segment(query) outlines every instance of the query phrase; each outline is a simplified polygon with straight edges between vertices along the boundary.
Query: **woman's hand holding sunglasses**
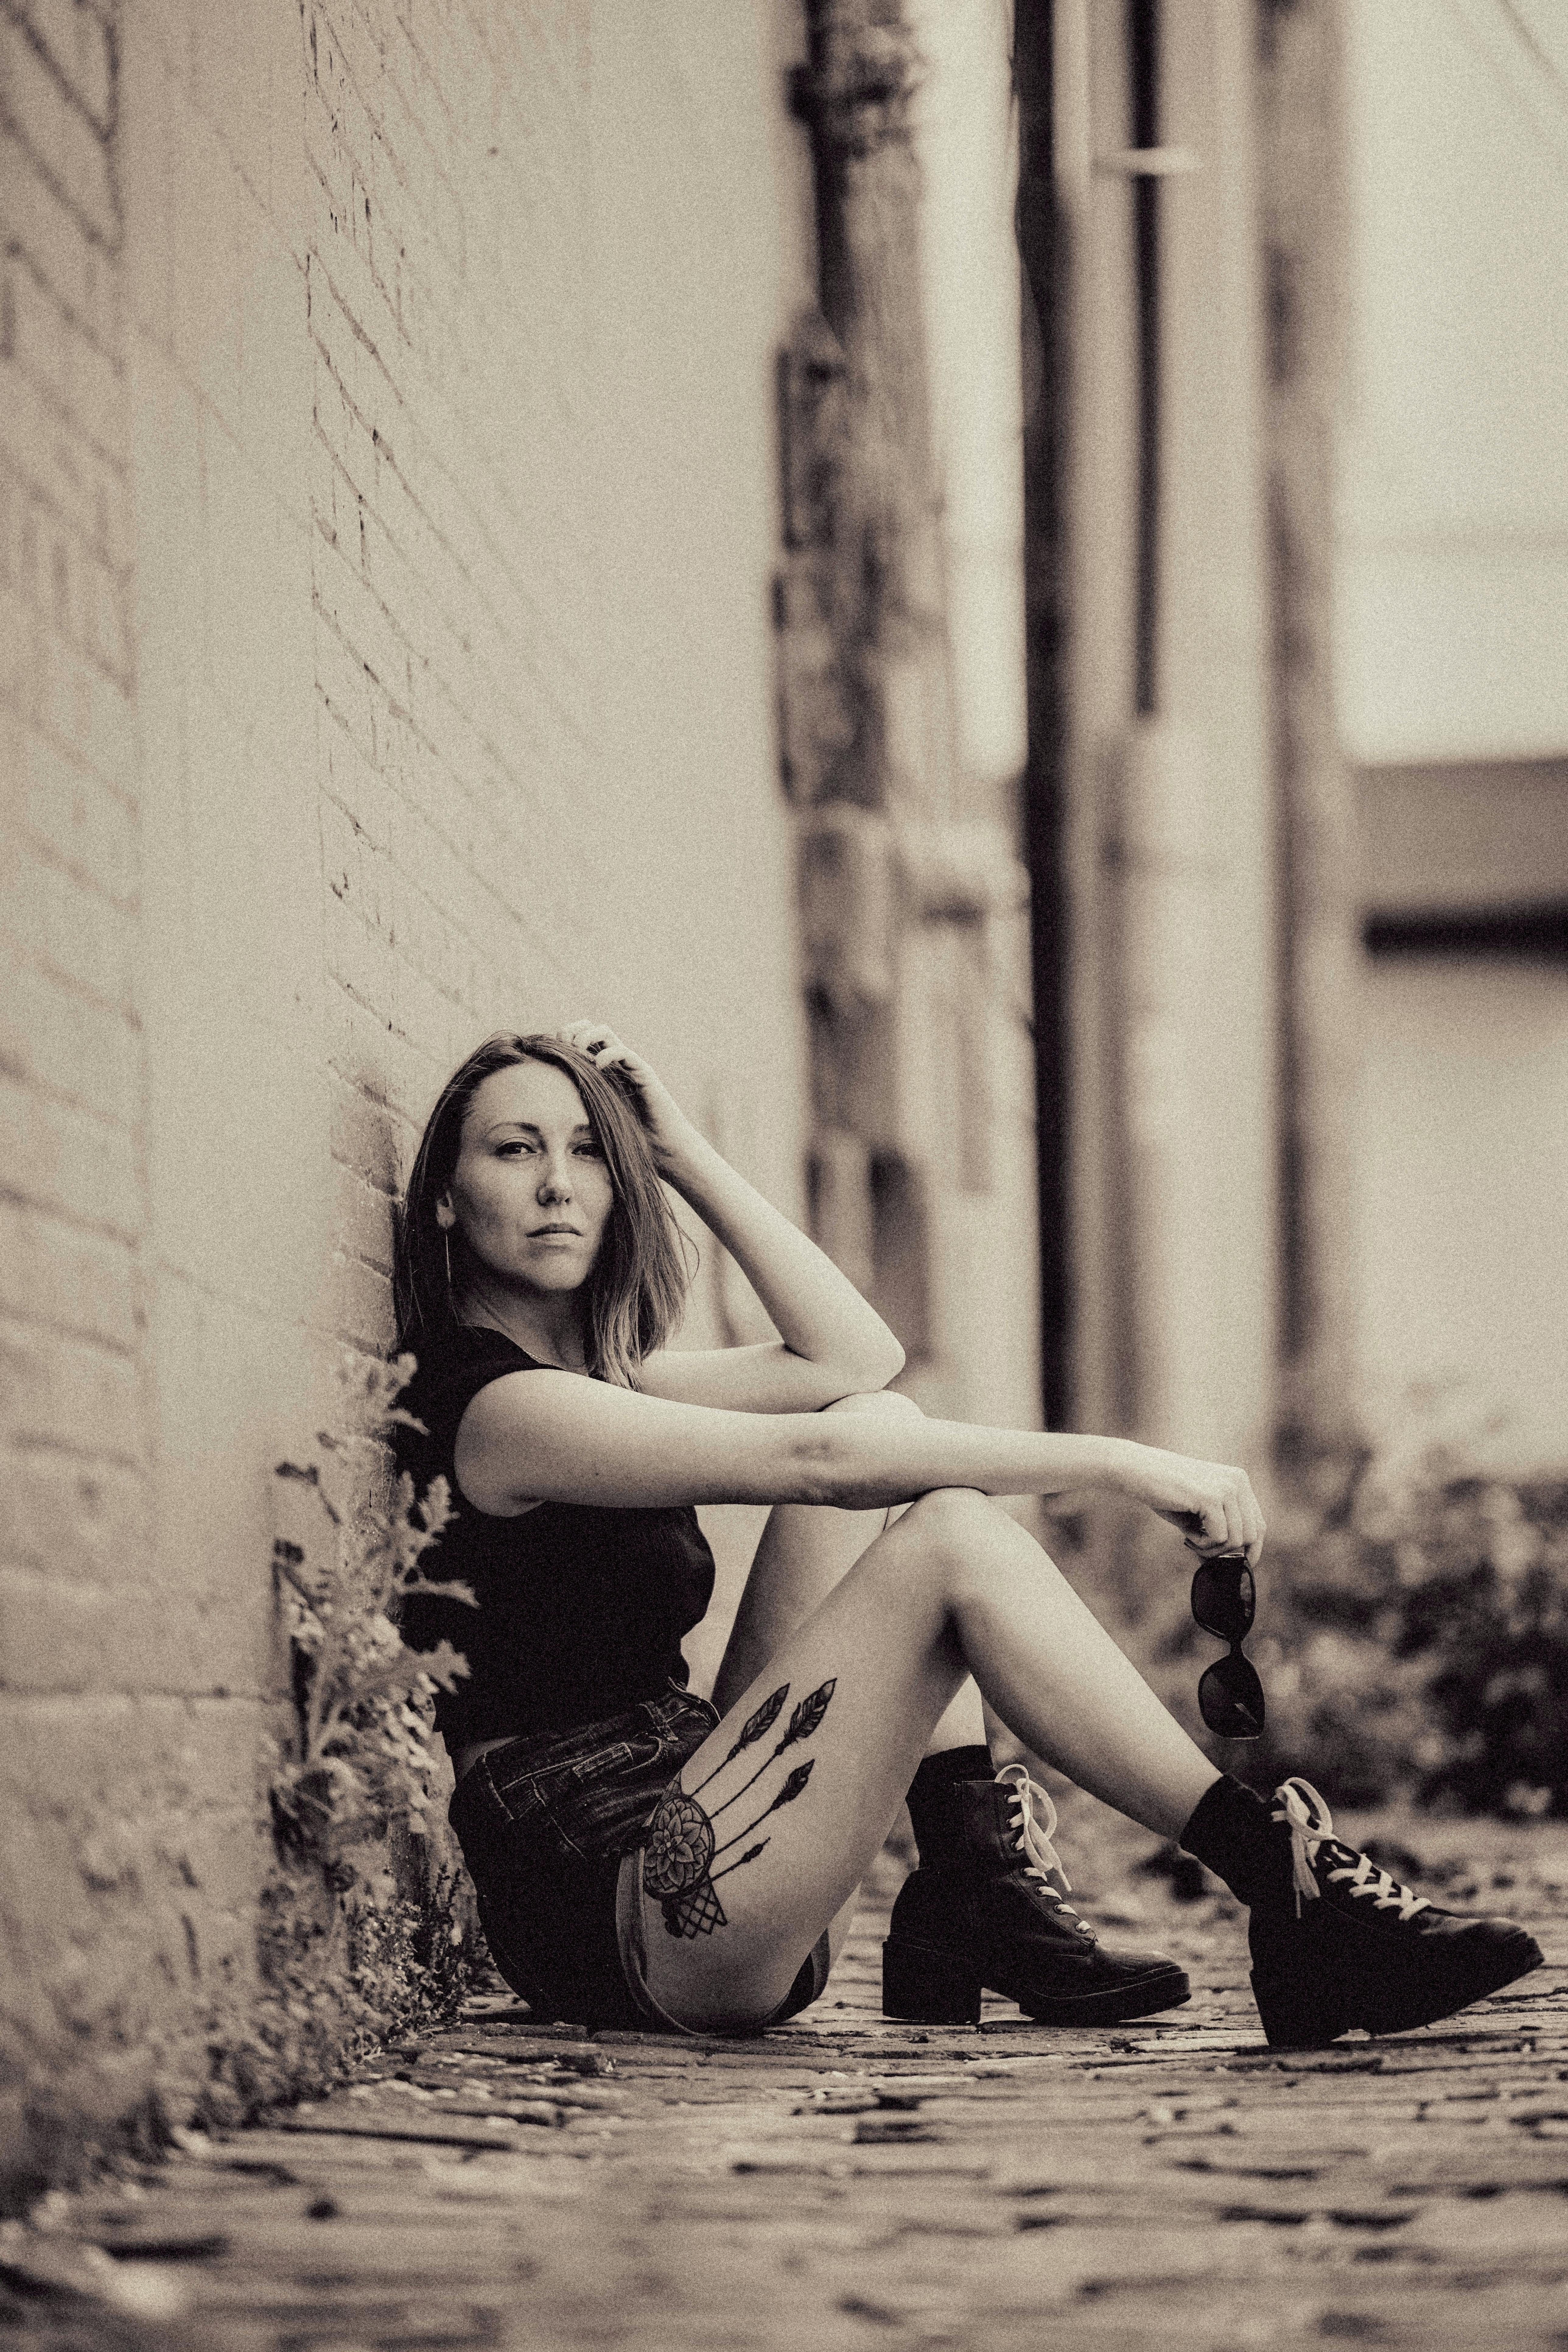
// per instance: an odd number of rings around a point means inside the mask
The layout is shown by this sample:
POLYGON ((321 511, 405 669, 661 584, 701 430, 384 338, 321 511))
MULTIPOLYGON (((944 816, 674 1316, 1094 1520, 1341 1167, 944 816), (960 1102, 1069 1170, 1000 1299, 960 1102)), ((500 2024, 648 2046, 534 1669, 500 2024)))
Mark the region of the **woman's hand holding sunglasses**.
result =
POLYGON ((1133 1496, 1182 1532, 1190 1549, 1205 1560, 1234 1553, 1255 1568, 1261 1555, 1266 1524, 1247 1473, 1239 1468, 1140 1446, 1132 1449, 1136 1458, 1129 1487, 1133 1496))
POLYGON ((1130 1491, 1180 1530, 1200 1559, 1192 1584, 1192 1612, 1201 1628, 1229 1644, 1228 1654, 1207 1666, 1200 1680, 1198 1696, 1203 1719, 1210 1730, 1226 1738, 1254 1738, 1263 1732, 1265 1704, 1261 1682, 1241 1646, 1253 1622, 1256 1605, 1255 1569, 1261 1554, 1266 1527, 1247 1475, 1238 1468, 1139 1447, 1130 1491))

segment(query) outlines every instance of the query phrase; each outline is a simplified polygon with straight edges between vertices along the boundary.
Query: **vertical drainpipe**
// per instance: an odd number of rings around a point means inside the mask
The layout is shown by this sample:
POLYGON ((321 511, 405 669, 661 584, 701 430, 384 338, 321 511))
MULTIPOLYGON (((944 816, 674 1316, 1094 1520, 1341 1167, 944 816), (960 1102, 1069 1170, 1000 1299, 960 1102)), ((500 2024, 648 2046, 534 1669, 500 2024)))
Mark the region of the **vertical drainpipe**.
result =
POLYGON ((1110 801, 1106 845, 1114 912, 1113 1055, 1116 1065, 1117 1268, 1113 1394, 1119 1425, 1154 1442, 1193 1446, 1205 1424, 1203 1279, 1205 1203, 1199 1195, 1193 1133, 1205 1107, 1194 1097, 1204 1012, 1201 957, 1211 886, 1206 833, 1208 786, 1201 748, 1171 710, 1163 627, 1173 584, 1166 579, 1164 520, 1166 418, 1162 289, 1163 181, 1197 160, 1165 142, 1160 49, 1167 30, 1159 0, 1126 0, 1123 30, 1129 149, 1097 160, 1100 171, 1123 173, 1131 181, 1131 268, 1135 328, 1134 566, 1129 696, 1132 719, 1107 765, 1110 801))
MULTIPOLYGON (((1133 707, 1139 717, 1154 717, 1160 709, 1161 493, 1161 423, 1160 177, 1147 167, 1135 173, 1132 182, 1134 263, 1137 329, 1137 520, 1133 707)), ((1147 160, 1160 148, 1160 0, 1126 0, 1126 39, 1131 154, 1147 160)))
POLYGON ((1060 78, 1058 69, 1058 16, 1081 11, 1081 0, 1021 0, 1016 14, 1013 66, 1020 130, 1016 224, 1023 283, 1024 482, 1027 751, 1024 784, 1024 832, 1030 886, 1039 1244, 1042 1399, 1047 1427, 1070 1426, 1075 1412, 1075 1319, 1072 1230, 1071 929, 1068 872, 1071 600, 1067 498, 1070 420, 1071 223, 1058 198, 1060 78))
POLYGON ((1048 1309, 1071 1214, 1080 1298, 1058 1282, 1058 1394, 1095 1423, 1208 1452, 1238 1445, 1263 1418, 1273 1320, 1256 1302, 1271 1274, 1264 1242, 1269 1078, 1259 1024, 1237 1042, 1226 1017, 1237 1003, 1238 937, 1263 956, 1267 850, 1257 797, 1264 792, 1260 547, 1249 553, 1253 490, 1251 294, 1235 257, 1247 249, 1252 195, 1231 101, 1251 75, 1250 0, 1185 0, 1178 11, 1148 0, 1054 0, 1049 13, 1019 6, 1016 50, 1025 164, 1018 233, 1043 357, 1026 352, 1026 383, 1039 382, 1026 427, 1031 787, 1040 1067, 1043 1250, 1048 1309), (1237 1155, 1215 1131, 1215 1073, 1235 1083, 1237 1155), (1070 994, 1076 1061, 1069 1116, 1064 1038, 1070 994), (1069 898, 1079 926, 1069 951, 1064 920, 1069 898), (1211 496, 1234 529, 1208 522, 1211 496), (1195 556, 1216 569, 1175 576, 1195 556))
POLYGON ((1355 1442, 1354 1255, 1352 1123, 1357 1075, 1360 945, 1351 782, 1338 740, 1331 677, 1332 446, 1344 310, 1342 0, 1259 0, 1258 91, 1268 362, 1265 421, 1273 633, 1274 772, 1279 869, 1279 982, 1281 1012, 1279 1110, 1281 1405, 1276 1444, 1287 1465, 1341 1450, 1355 1442))

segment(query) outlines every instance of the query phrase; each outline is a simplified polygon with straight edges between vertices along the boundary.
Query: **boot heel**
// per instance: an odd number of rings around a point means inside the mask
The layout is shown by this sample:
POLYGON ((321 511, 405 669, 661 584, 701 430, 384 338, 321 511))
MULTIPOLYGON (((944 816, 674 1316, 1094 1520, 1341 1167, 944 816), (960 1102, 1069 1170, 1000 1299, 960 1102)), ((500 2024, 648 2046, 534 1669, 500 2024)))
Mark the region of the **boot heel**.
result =
POLYGON ((1299 1976, 1273 1973, 1254 1969, 1251 1973, 1251 1986, 1267 2041, 1271 2047, 1321 2047, 1335 2040, 1352 2021, 1347 2015, 1340 1988, 1331 1983, 1303 1983, 1299 1976))
POLYGON ((926 2024, 979 2024, 981 2015, 983 1979, 962 1957, 903 1938, 888 1937, 883 1943, 883 2015, 888 2018, 926 2024))

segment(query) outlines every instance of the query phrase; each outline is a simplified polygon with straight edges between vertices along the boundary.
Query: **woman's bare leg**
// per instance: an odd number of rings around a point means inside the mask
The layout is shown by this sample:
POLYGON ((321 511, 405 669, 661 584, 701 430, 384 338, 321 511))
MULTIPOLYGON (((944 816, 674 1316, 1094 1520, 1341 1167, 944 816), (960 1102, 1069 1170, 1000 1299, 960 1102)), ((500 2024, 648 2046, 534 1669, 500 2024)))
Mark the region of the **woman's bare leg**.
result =
MULTIPOLYGON (((871 1543, 886 1531, 891 1515, 885 1509, 857 1511, 798 1505, 778 1505, 769 1515, 744 1588, 714 1685, 713 1699, 722 1713, 730 1708, 819 1606, 871 1543)), ((979 1690, 967 1676, 929 1736, 927 1753, 985 1743, 986 1734, 979 1690)), ((894 1391, 848 1396, 826 1411, 921 1417, 920 1406, 894 1391)))
POLYGON ((649 1987, 663 2008, 689 2023, 763 2017, 782 2000, 812 1944, 852 1893, 885 1835, 931 1731, 971 1671, 989 1702, 1024 1741, 1081 1785, 1163 1836, 1177 1835, 1217 1771, 1175 1723, 1031 1537, 983 1496, 950 1490, 924 1497, 869 1548, 747 1687, 680 1777, 687 1803, 668 1798, 655 1818, 644 1863, 649 1987), (693 1856, 707 1868, 689 1885, 693 1856))

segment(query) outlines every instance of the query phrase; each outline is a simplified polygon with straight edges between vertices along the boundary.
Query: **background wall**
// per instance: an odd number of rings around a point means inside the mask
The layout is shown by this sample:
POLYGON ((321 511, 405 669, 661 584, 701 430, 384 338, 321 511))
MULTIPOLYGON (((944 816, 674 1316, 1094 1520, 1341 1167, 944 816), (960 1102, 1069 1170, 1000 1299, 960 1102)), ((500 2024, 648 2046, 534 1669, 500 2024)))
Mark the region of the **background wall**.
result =
MULTIPOLYGON (((4 21, 5 313, 6 955, 0 1087, 11 1129, 4 1181, 4 1859, 0 1863, 0 2096, 40 2135, 91 2128, 200 2074, 202 2015, 244 1984, 264 1841, 258 1799, 275 1669, 268 1572, 273 1465, 329 1408, 331 1358, 386 1340, 389 1203, 440 1076, 488 1029, 599 1013, 623 1024, 748 1174, 798 1211, 802 1118, 790 843, 775 785, 769 583, 777 541, 772 356, 806 282, 806 185, 780 93, 795 31, 787 12, 611 0, 511 5, 42 0, 4 21)), ((712 1331, 723 1303, 710 1264, 691 1330, 712 1331)), ((731 1577, 744 1526, 718 1528, 731 1577)))
POLYGON ((1568 285, 1562 268, 1568 149, 1568 18, 1547 0, 1455 0, 1435 11, 1413 0, 1347 0, 1351 301, 1335 523, 1336 678, 1345 745, 1359 765, 1361 885, 1371 947, 1361 991, 1362 1059, 1355 1122, 1359 1339, 1363 1407, 1375 1423, 1400 1412, 1412 1391, 1451 1388, 1446 1410, 1462 1422, 1503 1416, 1494 1447, 1519 1463, 1561 1466, 1568 1457, 1562 1403, 1568 1366, 1568 1264, 1560 1211, 1568 1147, 1568 285))
POLYGON ((1059 308, 1047 331, 1060 341, 1066 464, 1062 492, 1071 619, 1063 656, 1068 719, 1059 794, 1068 929, 1073 1383, 1075 1421, 1257 1465, 1268 1455, 1278 1402, 1277 925, 1268 719, 1268 596, 1264 524, 1255 21, 1241 0, 1173 0, 1160 16, 1157 130, 1164 152, 1155 177, 1160 273, 1151 367, 1159 389, 1150 461, 1155 473, 1152 691, 1139 689, 1140 373, 1136 162, 1127 12, 1105 0, 1058 0, 1052 17, 1053 196, 1060 210, 1059 308))
POLYGON ((1560 753, 1568 743, 1568 388, 1562 360, 1568 335, 1568 290, 1560 264, 1568 142, 1561 79, 1568 69, 1568 23, 1552 0, 1453 0, 1435 10, 1417 0, 1346 0, 1350 209, 1350 352, 1339 454, 1338 681, 1346 748, 1362 762, 1560 753))

